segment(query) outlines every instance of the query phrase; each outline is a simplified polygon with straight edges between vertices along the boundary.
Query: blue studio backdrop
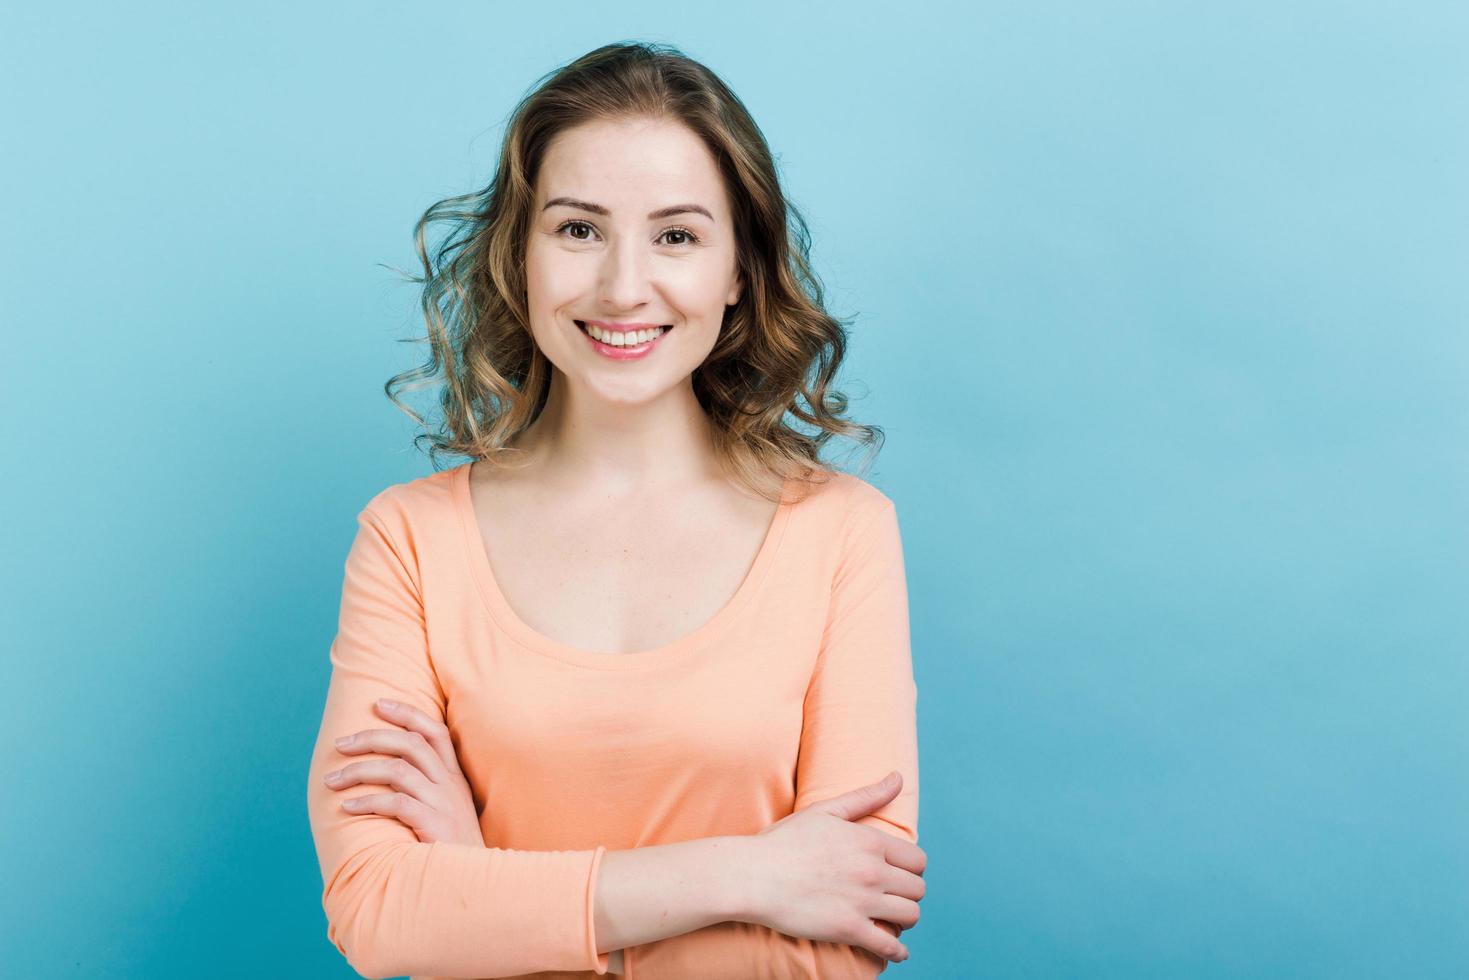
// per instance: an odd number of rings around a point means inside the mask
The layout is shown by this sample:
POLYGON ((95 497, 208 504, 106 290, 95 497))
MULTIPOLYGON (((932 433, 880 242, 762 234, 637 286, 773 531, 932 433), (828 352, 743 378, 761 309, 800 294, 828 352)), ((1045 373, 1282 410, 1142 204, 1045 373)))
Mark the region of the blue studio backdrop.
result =
POLYGON ((747 103, 776 152, 789 195, 808 218, 831 309, 855 317, 843 380, 857 419, 883 426, 888 442, 867 478, 897 501, 907 555, 921 744, 920 843, 930 856, 921 919, 893 976, 920 978, 1447 978, 1469 976, 1469 202, 1468 15, 1463 4, 1250 3, 1203 6, 1152 3, 666 4, 10 4, 0 29, 3 320, 6 558, 0 565, 6 706, 0 945, 9 977, 353 976, 327 938, 303 782, 325 695, 344 559, 361 505, 380 489, 433 471, 381 385, 422 358, 417 292, 387 268, 416 269, 411 225, 430 203, 489 180, 505 115, 536 77, 615 39, 666 40, 713 67, 747 103))

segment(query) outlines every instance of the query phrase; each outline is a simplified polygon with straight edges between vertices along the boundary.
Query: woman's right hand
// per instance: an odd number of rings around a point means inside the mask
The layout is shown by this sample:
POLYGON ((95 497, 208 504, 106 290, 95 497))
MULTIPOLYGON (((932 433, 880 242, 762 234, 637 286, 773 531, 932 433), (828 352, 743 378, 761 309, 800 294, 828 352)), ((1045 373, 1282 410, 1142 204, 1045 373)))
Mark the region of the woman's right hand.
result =
POLYGON ((751 837, 757 866, 749 877, 756 892, 750 920, 790 936, 863 947, 884 960, 901 961, 908 957, 907 947, 874 920, 884 920, 900 930, 911 928, 919 919, 918 902, 926 892, 922 877, 927 856, 916 844, 854 821, 890 802, 902 788, 901 774, 894 772, 886 779, 810 805, 787 816, 751 837))

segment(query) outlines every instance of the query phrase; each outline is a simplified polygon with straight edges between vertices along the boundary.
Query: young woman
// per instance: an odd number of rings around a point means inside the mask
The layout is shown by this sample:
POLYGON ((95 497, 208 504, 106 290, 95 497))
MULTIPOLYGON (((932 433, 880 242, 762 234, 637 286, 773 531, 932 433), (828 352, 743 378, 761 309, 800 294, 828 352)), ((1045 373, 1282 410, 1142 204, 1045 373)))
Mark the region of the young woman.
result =
POLYGON ((418 224, 431 360, 389 384, 442 376, 444 422, 432 445, 473 461, 380 491, 363 507, 346 565, 330 685, 308 779, 309 817, 323 876, 328 938, 365 976, 725 978, 873 976, 908 953, 898 936, 918 920, 926 859, 918 840, 916 706, 902 550, 894 503, 869 483, 819 462, 819 449, 835 433, 880 443, 881 430, 839 418, 847 399, 828 389, 844 353, 844 328, 823 310, 799 215, 783 200, 770 151, 742 104, 711 71, 663 44, 603 46, 545 78, 512 114, 494 182, 480 195, 440 201, 418 224), (430 263, 423 226, 442 217, 459 222, 430 263))

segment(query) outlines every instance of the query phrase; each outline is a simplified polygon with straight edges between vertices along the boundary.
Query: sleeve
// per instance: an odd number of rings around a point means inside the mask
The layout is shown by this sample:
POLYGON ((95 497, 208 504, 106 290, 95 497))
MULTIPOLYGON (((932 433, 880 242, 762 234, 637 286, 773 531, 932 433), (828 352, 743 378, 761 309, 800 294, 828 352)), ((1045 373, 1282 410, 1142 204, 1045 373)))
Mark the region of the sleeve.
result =
MULTIPOLYGON (((912 662, 905 566, 895 504, 883 495, 871 507, 858 510, 851 519, 834 580, 827 622, 806 697, 797 768, 795 810, 877 781, 894 769, 902 774, 903 787, 890 803, 855 821, 916 844, 919 784, 916 712, 917 691, 912 662)), ((820 942, 813 944, 822 977, 875 977, 888 962, 859 947, 820 942)))
POLYGON ((338 631, 330 649, 331 673, 323 716, 309 768, 307 786, 308 817, 321 869, 328 938, 362 976, 380 978, 413 975, 498 977, 553 970, 607 972, 609 955, 597 952, 594 931, 594 889, 605 846, 589 850, 529 851, 419 841, 410 828, 388 815, 348 813, 339 806, 346 797, 366 794, 364 785, 335 791, 322 784, 324 773, 360 759, 386 756, 367 754, 345 756, 335 751, 334 738, 360 730, 388 725, 372 708, 378 697, 409 703, 442 720, 447 704, 430 659, 416 555, 396 542, 371 502, 358 516, 358 529, 345 562, 338 631))

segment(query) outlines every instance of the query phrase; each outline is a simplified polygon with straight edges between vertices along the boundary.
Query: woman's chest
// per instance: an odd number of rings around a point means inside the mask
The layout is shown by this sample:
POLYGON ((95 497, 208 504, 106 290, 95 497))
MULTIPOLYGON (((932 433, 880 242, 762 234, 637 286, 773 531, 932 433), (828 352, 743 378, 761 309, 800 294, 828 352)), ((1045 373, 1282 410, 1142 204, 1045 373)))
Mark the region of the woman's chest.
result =
POLYGON ((577 515, 557 514, 529 506, 517 512, 482 514, 480 533, 494 579, 506 602, 529 628, 564 645, 600 653, 623 654, 660 648, 694 632, 710 620, 736 596, 760 553, 772 520, 774 504, 733 508, 727 504, 688 508, 653 501, 644 508, 577 515))

